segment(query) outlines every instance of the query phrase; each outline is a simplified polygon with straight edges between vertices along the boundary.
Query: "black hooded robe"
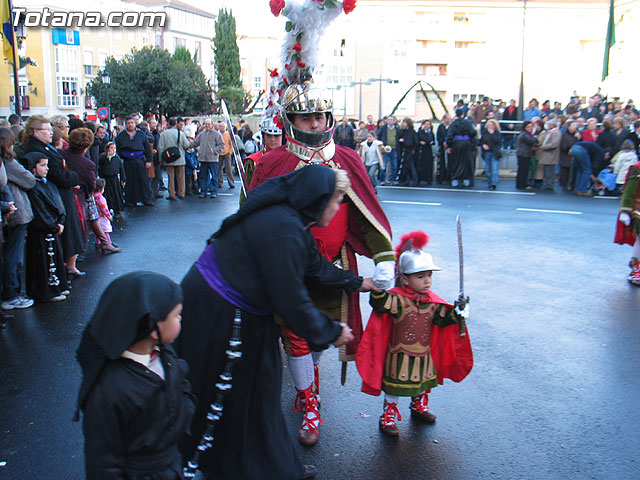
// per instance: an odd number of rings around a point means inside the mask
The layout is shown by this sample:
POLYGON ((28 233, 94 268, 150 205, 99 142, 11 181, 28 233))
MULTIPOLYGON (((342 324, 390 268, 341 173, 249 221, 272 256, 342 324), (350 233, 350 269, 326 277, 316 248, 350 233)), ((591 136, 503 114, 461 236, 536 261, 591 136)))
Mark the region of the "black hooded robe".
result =
MULTIPOLYGON (((334 189, 331 169, 311 166, 287 175, 269 180, 252 192, 238 213, 225 221, 222 228, 211 241, 222 277, 257 308, 274 311, 282 318, 286 326, 318 348, 323 348, 341 336, 340 324, 313 307, 304 282, 304 277, 350 291, 358 290, 362 280, 351 272, 336 268, 319 254, 311 231, 305 228, 309 221, 318 219, 334 189), (309 204, 304 195, 313 195, 309 183, 323 184, 324 196, 303 212, 301 207, 309 204), (278 203, 264 199, 288 188, 287 198, 278 203), (291 189, 285 184, 287 178, 294 179, 291 189)), ((234 366, 232 390, 226 395, 222 419, 215 424, 213 447, 200 458, 200 467, 211 479, 256 480, 267 479, 298 480, 305 470, 297 455, 282 413, 280 396, 282 381, 281 355, 278 342, 280 328, 274 321, 273 314, 257 315, 242 311, 242 359, 234 366)), ((184 302, 182 332, 175 346, 190 365, 189 379, 199 402, 192 426, 192 440, 185 445, 185 461, 190 459, 204 429, 206 413, 213 398, 213 385, 222 371, 236 307, 211 288, 196 264, 183 280, 184 302)))
POLYGON ((449 168, 451 179, 460 181, 467 180, 472 181, 474 173, 474 167, 473 163, 474 153, 472 150, 472 142, 477 133, 471 122, 463 118, 456 118, 449 126, 447 137, 447 144, 453 149, 449 158, 449 168))
POLYGON ((99 158, 98 172, 100 177, 105 180, 104 196, 107 201, 108 207, 113 210, 116 215, 125 209, 123 192, 121 183, 126 182, 123 160, 116 154, 108 159, 106 153, 102 153, 99 158))
POLYGON ((27 295, 40 302, 45 302, 54 297, 61 295, 61 292, 68 289, 66 269, 60 237, 57 233, 59 229, 59 224, 65 224, 65 210, 57 188, 53 183, 44 181, 38 178, 34 187, 28 191, 29 198, 34 216, 33 220, 29 223, 26 244, 26 287, 27 295), (49 245, 52 249, 55 271, 50 271, 49 245), (53 284, 57 278, 58 285, 53 284), (47 238, 54 239, 47 242, 47 238))

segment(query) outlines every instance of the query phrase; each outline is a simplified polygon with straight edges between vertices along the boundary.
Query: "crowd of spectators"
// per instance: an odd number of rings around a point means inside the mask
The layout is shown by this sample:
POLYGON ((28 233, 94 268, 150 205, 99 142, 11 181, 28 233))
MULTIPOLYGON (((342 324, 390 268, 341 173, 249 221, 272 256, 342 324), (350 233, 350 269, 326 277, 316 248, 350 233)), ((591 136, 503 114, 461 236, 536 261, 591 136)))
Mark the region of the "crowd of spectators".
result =
MULTIPOLYGON (((154 117, 143 120, 139 114, 133 114, 109 133, 103 124, 89 121, 85 122, 74 116, 57 115, 50 118, 40 115, 31 115, 24 124, 14 115, 0 124, 0 207, 2 211, 0 262, 2 299, 0 312, 31 307, 35 302, 57 302, 66 300, 72 291, 71 281, 83 277, 86 273, 78 268, 92 243, 103 255, 122 251, 111 238, 112 222, 120 219, 127 208, 153 206, 166 190, 168 200, 175 201, 189 195, 214 198, 223 181, 221 170, 225 170, 229 187, 234 188, 231 160, 231 139, 224 123, 208 118, 202 122, 170 117, 163 127, 154 117), (176 146, 179 156, 172 161, 162 153, 176 146)), ((242 120, 232 132, 242 155, 258 151, 259 140, 242 120)))
POLYGON ((470 105, 459 99, 455 107, 455 115, 445 114, 435 127, 432 119, 420 121, 417 129, 408 117, 399 122, 392 114, 375 123, 371 115, 357 125, 345 117, 335 129, 334 139, 337 144, 358 150, 369 171, 373 184, 410 186, 444 184, 462 188, 474 185, 476 165, 482 160, 482 171, 490 190, 498 188, 500 159, 505 157, 505 152, 514 152, 517 158, 516 189, 554 191, 557 184, 564 190, 583 195, 619 193, 619 186, 605 184, 606 174, 619 176, 619 172, 640 152, 640 121, 638 111, 631 99, 624 103, 618 100, 608 101, 599 91, 582 102, 575 92, 564 108, 561 102, 545 100, 541 106, 536 98, 531 99, 520 115, 515 99, 506 102, 485 97, 480 102, 470 105), (374 144, 377 154, 373 155, 370 150, 374 144), (626 141, 625 154, 619 155, 626 141), (375 161, 379 154, 383 161, 375 161))

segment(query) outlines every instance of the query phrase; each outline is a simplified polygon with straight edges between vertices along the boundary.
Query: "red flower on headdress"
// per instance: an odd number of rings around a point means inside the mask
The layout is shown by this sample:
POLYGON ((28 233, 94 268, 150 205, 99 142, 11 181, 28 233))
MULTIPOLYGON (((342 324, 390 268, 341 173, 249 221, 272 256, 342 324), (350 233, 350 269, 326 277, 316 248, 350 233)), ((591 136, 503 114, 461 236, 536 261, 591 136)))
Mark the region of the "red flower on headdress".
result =
POLYGON ((356 0, 343 0, 343 9, 346 15, 347 14, 348 14, 356 8, 356 0))
POLYGON ((276 92, 278 95, 279 96, 281 96, 283 91, 282 89, 277 89, 276 92))
POLYGON ((306 65, 303 61, 299 60, 297 60, 297 64, 299 68, 304 68, 306 65))
POLYGON ((285 7, 285 1, 283 0, 270 0, 269 5, 272 12, 275 17, 279 16, 281 12, 285 7))
POLYGON ((302 48, 301 44, 299 43, 295 43, 293 46, 293 50, 297 52, 300 52, 302 48))
POLYGON ((270 74, 271 77, 277 77, 279 75, 277 69, 278 68, 276 68, 272 70, 270 74))
POLYGON ((282 119, 279 114, 273 118, 273 122, 280 128, 284 127, 283 126, 283 122, 282 119))
POLYGON ((290 70, 291 68, 289 64, 285 64, 284 67, 286 70, 290 70))

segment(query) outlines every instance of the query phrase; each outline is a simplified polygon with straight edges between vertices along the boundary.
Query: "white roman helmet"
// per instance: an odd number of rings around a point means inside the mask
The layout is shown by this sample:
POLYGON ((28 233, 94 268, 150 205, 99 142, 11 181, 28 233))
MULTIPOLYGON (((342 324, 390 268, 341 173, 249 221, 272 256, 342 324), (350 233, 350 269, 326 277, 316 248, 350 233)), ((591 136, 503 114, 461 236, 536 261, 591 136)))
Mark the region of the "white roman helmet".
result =
POLYGON ((274 118, 270 116, 264 116, 260 124, 260 128, 261 132, 265 134, 276 135, 282 135, 282 129, 274 122, 274 118))
POLYGON ((428 242, 429 238, 427 234, 421 231, 415 231, 402 236, 400 243, 396 249, 396 253, 398 257, 397 268, 398 275, 406 275, 424 271, 438 271, 442 269, 434 263, 432 255, 421 250, 428 242))

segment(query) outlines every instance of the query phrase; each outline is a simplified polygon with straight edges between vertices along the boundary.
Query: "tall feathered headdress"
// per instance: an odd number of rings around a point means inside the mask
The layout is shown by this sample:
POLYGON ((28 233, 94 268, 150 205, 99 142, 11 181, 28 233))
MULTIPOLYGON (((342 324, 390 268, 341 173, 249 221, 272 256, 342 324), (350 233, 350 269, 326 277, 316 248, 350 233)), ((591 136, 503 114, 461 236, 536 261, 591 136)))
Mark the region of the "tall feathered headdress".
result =
POLYGON ((327 26, 344 11, 348 15, 356 6, 356 0, 299 0, 298 2, 281 0, 270 0, 269 4, 272 12, 276 16, 283 14, 288 20, 285 27, 286 33, 281 54, 281 70, 275 69, 270 72, 271 78, 266 114, 272 117, 281 127, 280 110, 280 100, 285 89, 290 85, 296 83, 300 84, 311 80, 318 61, 318 52, 321 38, 327 26))

